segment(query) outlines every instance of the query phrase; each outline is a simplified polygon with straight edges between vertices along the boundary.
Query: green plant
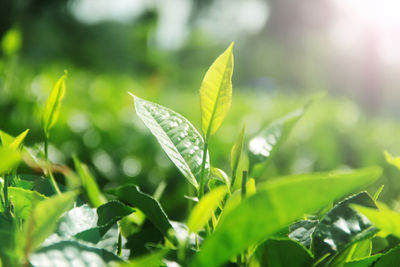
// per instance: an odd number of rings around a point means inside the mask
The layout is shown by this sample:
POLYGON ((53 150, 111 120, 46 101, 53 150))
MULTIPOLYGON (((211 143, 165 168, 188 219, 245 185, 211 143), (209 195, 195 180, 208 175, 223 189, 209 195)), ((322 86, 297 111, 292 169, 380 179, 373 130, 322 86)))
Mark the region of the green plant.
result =
POLYGON ((381 228, 386 233, 398 235, 397 229, 392 229, 377 219, 384 213, 384 217, 399 223, 399 215, 383 208, 379 212, 376 201, 382 188, 372 198, 366 191, 349 196, 380 178, 381 171, 378 166, 363 169, 292 175, 259 182, 261 173, 274 157, 282 144, 309 107, 310 101, 301 108, 273 122, 246 142, 244 126, 227 157, 230 162, 230 176, 223 170, 212 165, 213 159, 208 150, 211 139, 224 121, 232 101, 233 43, 217 58, 205 75, 200 90, 201 124, 202 134, 183 116, 172 110, 132 94, 137 115, 156 138, 165 152, 192 187, 186 196, 192 207, 186 221, 177 222, 170 219, 158 200, 165 186, 161 184, 153 196, 143 192, 136 184, 125 184, 102 191, 86 165, 73 155, 75 171, 66 166, 52 163, 47 155, 51 128, 55 125, 66 90, 66 73, 57 82, 45 106, 41 122, 45 133, 44 150, 23 146, 28 130, 16 137, 0 132, 2 143, 0 150, 1 196, 0 217, 0 258, 3 266, 44 266, 59 263, 104 266, 154 266, 179 264, 183 266, 220 266, 229 262, 238 266, 367 266, 394 263, 400 247, 372 255, 372 241, 381 228), (33 175, 19 174, 16 169, 21 161, 39 172, 33 175), (54 173, 64 177, 65 183, 58 183, 54 173), (249 158, 247 165, 239 162, 245 157, 249 158), (50 185, 53 191, 43 190, 50 185))

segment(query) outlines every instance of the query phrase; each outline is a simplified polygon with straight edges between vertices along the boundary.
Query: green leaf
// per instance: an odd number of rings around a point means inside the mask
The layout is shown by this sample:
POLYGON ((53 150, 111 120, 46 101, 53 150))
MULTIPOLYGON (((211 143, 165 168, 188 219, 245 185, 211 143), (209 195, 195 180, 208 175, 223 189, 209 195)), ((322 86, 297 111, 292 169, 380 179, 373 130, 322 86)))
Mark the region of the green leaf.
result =
POLYGON ((384 187, 384 185, 381 185, 378 189, 374 194, 373 196, 373 200, 376 202, 378 199, 384 187))
POLYGON ((385 158, 388 163, 394 166, 400 170, 400 157, 393 157, 388 151, 384 151, 385 158))
POLYGON ((29 261, 34 267, 55 266, 55 264, 58 266, 79 266, 88 267, 92 266, 101 267, 107 267, 112 262, 118 262, 123 260, 117 256, 105 250, 92 247, 82 244, 76 241, 62 241, 39 249, 29 257, 29 261))
POLYGON ((378 261, 372 266, 376 267, 381 267, 398 266, 399 261, 400 257, 400 247, 399 245, 390 250, 380 257, 378 261))
POLYGON ((24 225, 24 237, 26 241, 26 247, 25 251, 31 251, 36 249, 54 230, 57 224, 57 220, 65 211, 69 210, 73 203, 76 197, 77 193, 75 192, 69 192, 54 196, 43 201, 38 202, 34 207, 30 216, 24 225))
POLYGON ((11 135, 1 130, 0 131, 0 138, 3 146, 5 146, 5 147, 10 145, 15 139, 16 138, 11 135))
POLYGON ((165 250, 162 250, 154 252, 140 257, 132 260, 126 263, 122 263, 116 266, 119 267, 155 267, 164 266, 163 261, 162 263, 163 258, 167 253, 169 251, 165 250))
POLYGON ((169 232, 172 227, 166 214, 159 203, 159 202, 149 195, 141 192, 139 188, 135 185, 129 184, 131 185, 126 185, 116 188, 107 190, 106 192, 111 194, 117 196, 119 200, 126 204, 137 208, 141 210, 158 229, 159 231, 167 237, 169 237, 169 232))
POLYGON ((225 219, 221 221, 214 234, 206 239, 200 251, 195 257, 191 266, 218 266, 224 263, 251 245, 261 241, 287 226, 292 222, 300 218, 305 214, 314 212, 323 207, 332 201, 350 193, 363 186, 373 182, 380 176, 381 170, 377 166, 348 172, 320 173, 294 176, 272 180, 257 188, 257 193, 242 201, 239 205, 226 215, 225 219))
POLYGON ((193 209, 190 214, 187 225, 190 231, 195 233, 199 232, 210 219, 215 210, 218 206, 220 202, 221 202, 227 191, 227 187, 219 187, 208 193, 202 198, 200 200, 193 209))
MULTIPOLYGON (((213 185, 221 184, 221 183, 225 185, 228 189, 230 191, 231 182, 227 174, 222 170, 218 168, 211 167, 211 173, 209 182, 209 186, 210 190, 213 188, 210 188, 210 182, 214 182, 213 185)), ((215 188, 216 186, 212 187, 215 188)))
POLYGON ((232 42, 230 46, 217 58, 208 70, 202 82, 200 90, 201 113, 202 123, 202 130, 206 140, 217 131, 226 116, 231 104, 232 94, 232 87, 233 59, 233 47, 234 43, 232 42))
POLYGON ((290 225, 289 230, 290 232, 288 236, 292 239, 300 243, 307 248, 310 248, 311 244, 311 237, 319 221, 317 220, 303 220, 301 221, 295 222, 294 224, 290 225))
POLYGON ((9 196, 14 208, 14 212, 15 216, 19 219, 23 219, 24 220, 28 218, 31 213, 34 204, 39 202, 40 201, 47 199, 47 197, 35 191, 28 190, 16 187, 9 187, 8 190, 9 196))
POLYGON ((279 147, 286 139, 297 122, 303 115, 309 105, 309 103, 301 108, 273 122, 265 128, 258 134, 249 141, 248 148, 250 161, 250 165, 253 166, 259 163, 264 162, 271 158, 275 152, 279 147))
POLYGON ((245 130, 245 126, 244 125, 235 143, 232 148, 231 153, 231 167, 232 173, 236 173, 239 163, 241 154, 243 147, 243 143, 245 130))
POLYGON ((92 206, 97 207, 98 207, 106 202, 106 198, 102 195, 94 178, 89 171, 89 170, 85 164, 82 164, 76 156, 73 156, 73 160, 74 162, 75 168, 81 179, 82 183, 83 186, 86 192, 92 206))
POLYGON ((312 236, 312 242, 313 252, 316 259, 323 257, 326 254, 334 255, 349 247, 355 239, 359 240, 365 233, 369 233, 374 228, 370 221, 361 214, 350 207, 351 203, 373 208, 377 208, 374 201, 365 191, 356 195, 350 197, 334 206, 322 219, 317 226, 312 236))
POLYGON ((0 174, 2 174, 10 171, 15 167, 17 166, 21 159, 21 156, 19 152, 15 149, 13 149, 9 147, 0 147, 0 174))
POLYGON ((369 207, 355 206, 356 210, 365 215, 373 224, 387 235, 392 234, 400 238, 400 213, 394 211, 387 208, 382 205, 379 205, 379 210, 368 208, 369 207))
POLYGON ((45 133, 48 138, 49 132, 56 122, 59 116, 61 106, 61 102, 65 95, 66 88, 65 81, 67 77, 66 71, 63 76, 57 81, 46 102, 42 117, 42 126, 45 133))
MULTIPOLYGON (((202 137, 188 120, 179 114, 169 109, 162 106, 139 98, 131 94, 133 96, 135 104, 136 112, 143 122, 157 139, 163 149, 176 166, 191 184, 197 189, 199 188, 198 181, 200 181, 204 142, 202 137)), ((206 174, 209 173, 210 166, 209 163, 209 156, 207 151, 205 167, 206 174)))
POLYGON ((11 135, 5 132, 0 130, 0 138, 4 147, 9 147, 13 149, 17 149, 20 148, 25 138, 29 131, 29 129, 27 129, 16 137, 14 137, 11 135))
POLYGON ((343 267, 368 267, 373 266, 373 263, 377 261, 382 255, 383 254, 377 254, 375 255, 361 259, 355 261, 351 261, 344 263, 343 267))
POLYGON ((260 266, 268 266, 297 267, 307 267, 312 266, 313 258, 311 254, 304 246, 297 242, 293 240, 289 239, 270 239, 265 242, 259 246, 256 253, 259 254, 260 262, 260 266))

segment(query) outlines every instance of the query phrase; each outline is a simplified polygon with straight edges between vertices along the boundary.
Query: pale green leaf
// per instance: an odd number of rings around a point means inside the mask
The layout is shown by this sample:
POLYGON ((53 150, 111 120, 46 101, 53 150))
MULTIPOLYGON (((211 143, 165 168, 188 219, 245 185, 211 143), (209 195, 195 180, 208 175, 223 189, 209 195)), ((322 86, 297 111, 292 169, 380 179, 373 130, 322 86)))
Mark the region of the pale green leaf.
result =
POLYGON ((400 170, 400 157, 393 157, 388 151, 384 151, 385 158, 388 163, 394 166, 400 170))
POLYGON ((219 187, 208 193, 202 198, 200 200, 193 209, 190 214, 187 225, 190 231, 196 233, 201 230, 204 226, 210 219, 213 213, 220 203, 225 195, 227 191, 227 187, 219 187))
POLYGON ((61 102, 65 95, 66 88, 65 81, 67 77, 67 73, 63 73, 65 74, 57 81, 46 102, 42 117, 42 126, 44 131, 47 136, 49 136, 49 132, 56 122, 59 116, 61 106, 61 102))
POLYGON ((394 211, 387 208, 383 205, 378 205, 380 210, 373 209, 361 206, 356 206, 357 211, 365 215, 376 227, 382 231, 387 235, 392 234, 400 238, 400 213, 394 211))
POLYGON ((96 182, 94 177, 91 174, 89 170, 85 164, 82 164, 76 156, 73 156, 73 160, 74 162, 75 168, 81 179, 82 183, 83 186, 86 192, 90 202, 94 207, 98 207, 106 202, 105 198, 101 193, 96 182))
MULTIPOLYGON (((162 106, 139 98, 131 94, 134 99, 136 112, 143 122, 157 139, 163 149, 176 166, 191 184, 198 190, 198 181, 200 181, 204 142, 202 137, 190 122, 185 118, 179 114, 169 109, 162 106)), ((208 151, 205 166, 206 176, 207 178, 210 168, 208 151)))
POLYGON ((26 251, 30 251, 34 250, 53 232, 55 228, 57 223, 57 219, 65 212, 70 209, 77 195, 77 192, 69 192, 54 196, 46 200, 44 200, 34 204, 34 207, 30 216, 24 225, 24 233, 23 238, 25 241, 26 251))
POLYGON ((232 148, 231 153, 231 169, 233 173, 236 173, 240 159, 241 154, 243 146, 244 135, 245 131, 245 127, 244 125, 235 143, 232 148))
POLYGON ((232 42, 230 46, 226 50, 226 51, 217 58, 208 70, 202 82, 200 90, 201 113, 202 123, 202 129, 203 133, 207 139, 217 131, 226 116, 231 104, 232 94, 232 86, 233 60, 233 47, 234 43, 232 42))
POLYGON ((314 212, 328 204, 333 200, 340 198, 359 188, 375 181, 381 174, 380 168, 374 167, 343 173, 322 173, 294 176, 270 181, 257 188, 257 193, 244 200, 226 216, 214 233, 204 242, 200 251, 194 258, 191 266, 219 266, 250 246, 272 235, 308 213, 314 212))
POLYGON ((9 196, 14 208, 14 213, 17 218, 22 219, 27 219, 31 213, 34 204, 39 202, 40 201, 47 199, 47 197, 35 191, 23 189, 23 188, 14 187, 10 187, 9 186, 8 191, 9 196))
POLYGON ((13 149, 9 147, 0 147, 0 174, 5 173, 11 171, 11 169, 17 166, 21 159, 21 156, 19 152, 15 149, 13 149))
POLYGON ((24 140, 29 131, 29 129, 26 130, 20 134, 13 140, 9 146, 12 148, 17 149, 21 147, 24 140))
POLYGON ((132 260, 126 263, 122 263, 116 266, 117 267, 155 267, 164 266, 163 261, 162 263, 163 258, 167 253, 169 251, 165 250, 162 250, 154 252, 137 258, 132 259, 132 260))
POLYGON ((8 146, 14 141, 15 137, 1 130, 0 131, 0 135, 1 141, 3 146, 8 146))

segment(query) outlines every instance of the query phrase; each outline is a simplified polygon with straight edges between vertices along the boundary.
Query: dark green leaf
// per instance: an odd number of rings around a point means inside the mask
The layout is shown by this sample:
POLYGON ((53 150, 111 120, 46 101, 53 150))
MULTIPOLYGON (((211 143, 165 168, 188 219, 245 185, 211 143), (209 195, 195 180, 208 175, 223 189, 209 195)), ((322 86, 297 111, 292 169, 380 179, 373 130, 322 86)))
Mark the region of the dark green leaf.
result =
POLYGON ((308 267, 312 265, 313 259, 311 253, 303 246, 299 243, 293 240, 289 239, 270 239, 265 242, 259 246, 256 253, 259 254, 259 258, 261 266, 266 266, 295 267, 308 267))
POLYGON ((352 196, 334 206, 334 208, 326 214, 317 226, 312 236, 312 242, 313 252, 316 259, 320 258, 326 254, 334 255, 349 247, 352 242, 362 240, 364 235, 371 232, 376 232, 375 228, 367 218, 350 207, 351 204, 356 204, 368 207, 377 208, 374 201, 365 191, 354 196, 352 196))
POLYGON ((397 266, 399 265, 400 253, 400 246, 396 246, 396 247, 390 250, 379 258, 379 259, 374 265, 374 267, 382 267, 397 266))
MULTIPOLYGON (((200 181, 202 158, 203 160, 203 152, 204 142, 202 137, 190 122, 181 115, 169 109, 157 104, 144 100, 132 95, 134 98, 136 112, 143 122, 157 139, 163 149, 176 166, 194 187, 198 189, 198 181, 200 181)), ((207 153, 205 168, 206 172, 209 173, 209 157, 207 153)))
POLYGON ((159 203, 159 202, 149 195, 141 192, 139 188, 135 185, 130 184, 120 187, 112 189, 107 190, 106 192, 111 194, 117 196, 119 200, 126 204, 136 208, 140 209, 159 230, 163 234, 167 237, 169 237, 169 231, 172 227, 166 214, 159 203))
POLYGON ((191 266, 219 266, 251 245, 261 241, 287 226, 292 222, 300 218, 306 213, 311 213, 323 207, 333 200, 344 196, 363 186, 375 181, 381 174, 380 168, 374 167, 344 173, 321 173, 306 175, 293 176, 270 181, 257 188, 257 193, 242 201, 239 205, 229 212, 214 233, 206 239, 200 251, 194 259, 191 266))
POLYGON ((61 241, 63 242, 56 243, 49 246, 40 248, 28 258, 30 262, 34 267, 61 266, 80 266, 87 267, 91 266, 102 267, 107 267, 112 262, 118 262, 123 260, 112 253, 105 250, 92 247, 82 244, 76 241, 61 241))
POLYGON ((373 263, 377 261, 382 255, 383 254, 377 254, 372 256, 357 260, 358 261, 351 261, 347 262, 342 266, 347 267, 368 267, 373 266, 373 263))
POLYGON ((293 223, 289 228, 290 233, 289 234, 289 238, 299 242, 304 246, 308 248, 310 248, 311 242, 311 237, 319 221, 317 220, 303 220, 293 223))

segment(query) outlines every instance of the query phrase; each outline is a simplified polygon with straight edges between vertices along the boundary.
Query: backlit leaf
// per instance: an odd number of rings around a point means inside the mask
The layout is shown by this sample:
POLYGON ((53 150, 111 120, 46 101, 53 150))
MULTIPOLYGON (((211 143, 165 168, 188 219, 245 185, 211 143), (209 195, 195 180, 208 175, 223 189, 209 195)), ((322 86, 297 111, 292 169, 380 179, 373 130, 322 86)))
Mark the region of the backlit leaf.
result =
POLYGON ((191 231, 196 233, 201 230, 204 226, 210 219, 213 213, 225 195, 227 191, 227 187, 218 187, 208 193, 202 198, 200 200, 193 209, 190 214, 187 225, 190 230, 191 231))
POLYGON ((208 136, 213 135, 218 129, 222 123, 231 105, 232 93, 232 87, 233 59, 233 42, 227 49, 227 50, 217 58, 208 70, 202 82, 200 90, 201 113, 202 123, 202 130, 204 135, 208 140, 208 136))
POLYGON ((54 230, 57 224, 57 219, 66 211, 70 209, 76 197, 77 193, 75 192, 68 192, 58 195, 54 196, 43 201, 38 202, 34 207, 30 216, 25 223, 24 228, 24 237, 26 241, 26 251, 31 251, 37 248, 54 230))
MULTIPOLYGON (((179 114, 169 109, 157 104, 144 100, 132 95, 135 103, 136 112, 144 123, 156 138, 166 153, 176 166, 194 187, 198 189, 198 181, 200 181, 204 142, 202 137, 188 120, 179 114)), ((207 153, 205 168, 206 173, 209 173, 209 157, 207 153)))
POLYGON ((224 263, 251 245, 261 241, 287 226, 292 222, 300 218, 305 214, 314 212, 328 204, 333 200, 344 196, 363 186, 375 181, 381 174, 380 168, 374 167, 348 172, 322 173, 294 176, 269 181, 257 188, 257 193, 244 200, 226 216, 214 233, 209 238, 205 240, 199 253, 195 256, 191 266, 218 266, 224 263))
POLYGON ((393 157, 388 151, 384 151, 385 158, 388 163, 394 166, 400 170, 400 157, 393 157))
POLYGON ((19 152, 15 149, 13 149, 9 147, 0 147, 0 174, 2 174, 8 172, 13 168, 17 166, 21 159, 21 156, 19 152))
POLYGON ((9 196, 14 208, 14 213, 17 218, 22 219, 27 219, 31 213, 33 205, 38 202, 47 199, 47 197, 35 191, 23 189, 23 188, 14 187, 10 187, 9 186, 8 191, 9 196))
POLYGON ((42 117, 42 126, 44 131, 47 136, 49 136, 49 132, 56 122, 59 116, 61 106, 61 102, 65 95, 66 87, 65 82, 67 75, 66 72, 56 83, 50 94, 50 95, 46 102, 42 117))

